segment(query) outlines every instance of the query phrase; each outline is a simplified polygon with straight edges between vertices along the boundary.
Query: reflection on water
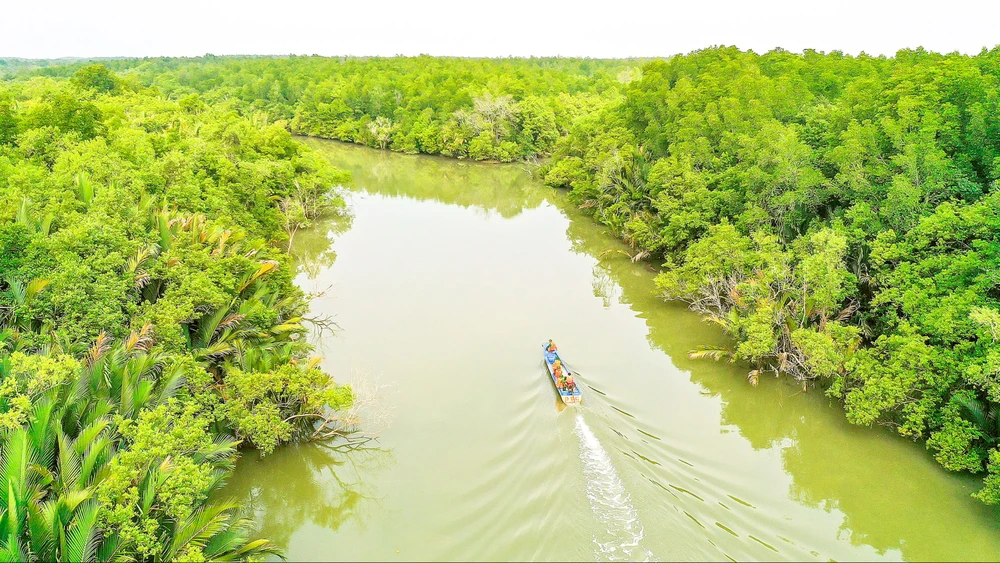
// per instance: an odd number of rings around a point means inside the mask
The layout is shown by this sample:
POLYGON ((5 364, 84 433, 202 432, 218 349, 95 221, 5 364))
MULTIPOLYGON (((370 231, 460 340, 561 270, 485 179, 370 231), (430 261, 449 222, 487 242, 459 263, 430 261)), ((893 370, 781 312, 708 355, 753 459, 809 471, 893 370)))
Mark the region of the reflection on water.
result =
POLYGON ((241 458, 233 477, 225 489, 226 494, 241 500, 245 508, 261 526, 257 533, 263 533, 278 545, 287 547, 293 535, 307 523, 336 531, 348 520, 362 527, 371 514, 378 510, 379 502, 378 494, 367 481, 392 466, 393 458, 390 451, 377 447, 360 448, 347 453, 334 447, 336 444, 300 444, 286 447, 280 455, 262 457, 251 452, 241 458))
POLYGON ((336 237, 350 229, 353 219, 349 209, 342 215, 337 215, 319 218, 314 228, 303 230, 298 233, 291 254, 299 271, 305 273, 309 279, 315 279, 319 274, 332 265, 336 258, 336 253, 331 246, 336 237))
POLYGON ((995 511, 970 498, 977 480, 944 473, 920 446, 881 430, 849 426, 840 409, 822 396, 771 378, 749 387, 743 367, 688 359, 686 352, 700 345, 722 344, 724 336, 679 305, 663 304, 654 294, 650 266, 631 262, 620 243, 566 202, 564 194, 538 186, 525 166, 495 166, 386 153, 343 144, 308 141, 355 175, 354 222, 299 234, 295 250, 302 266, 297 282, 307 291, 324 293, 313 301, 314 313, 335 315, 343 331, 324 341, 327 369, 343 380, 356 368, 371 369, 398 387, 396 423, 381 438, 384 450, 343 455, 314 446, 289 447, 269 457, 243 460, 228 492, 245 497, 258 516, 262 532, 284 546, 293 560, 567 560, 592 559, 594 539, 606 544, 612 522, 623 523, 618 535, 666 560, 825 559, 994 560, 1000 557, 1000 521, 995 511), (552 408, 554 392, 534 353, 538 341, 553 336, 584 386, 585 405, 560 412, 552 408))
POLYGON ((479 212, 495 212, 505 218, 513 218, 526 209, 536 208, 543 202, 548 191, 533 181, 534 167, 525 164, 487 165, 476 162, 418 155, 406 155, 385 151, 369 150, 356 146, 339 146, 332 148, 330 141, 302 138, 301 140, 314 148, 336 151, 335 164, 340 168, 352 172, 354 187, 385 196, 411 198, 423 201, 433 201, 469 208, 479 212), (363 150, 352 151, 355 147, 363 150))

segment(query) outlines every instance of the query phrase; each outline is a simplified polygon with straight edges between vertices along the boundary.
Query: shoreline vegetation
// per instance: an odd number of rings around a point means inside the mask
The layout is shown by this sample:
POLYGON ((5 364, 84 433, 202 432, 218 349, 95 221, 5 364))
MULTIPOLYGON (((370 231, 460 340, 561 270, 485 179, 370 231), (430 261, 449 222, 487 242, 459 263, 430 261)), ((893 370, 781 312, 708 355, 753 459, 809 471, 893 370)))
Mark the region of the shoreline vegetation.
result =
MULTIPOLYGON (((296 232, 323 211, 342 209, 343 201, 326 193, 347 178, 291 138, 290 133, 340 140, 395 151, 504 162, 549 158, 540 170, 547 185, 570 190, 570 199, 634 248, 633 257, 663 264, 656 283, 664 298, 683 301, 732 337, 732 347, 691 351, 691 356, 747 364, 749 385, 768 374, 792 378, 837 400, 852 423, 883 426, 920 441, 945 469, 985 475, 979 500, 1000 503, 1000 100, 1000 47, 972 56, 905 50, 890 58, 776 50, 762 55, 721 46, 661 60, 255 57, 113 59, 34 68, 23 60, 8 70, 0 90, 0 257, 4 293, 5 417, 10 436, 32 435, 39 405, 52 403, 68 440, 95 433, 81 422, 67 423, 68 390, 103 358, 158 355, 148 372, 127 376, 150 387, 141 397, 166 397, 159 403, 127 407, 121 384, 89 390, 93 419, 107 420, 108 457, 118 496, 137 493, 141 473, 185 456, 206 475, 232 462, 202 455, 195 445, 120 468, 144 419, 149 435, 184 424, 268 451, 297 435, 280 422, 292 412, 314 416, 350 406, 353 394, 308 364, 302 334, 304 302, 282 262, 296 232), (274 386, 261 397, 260 380, 274 386)), ((184 506, 152 516, 96 511, 96 532, 138 550, 149 542, 146 526, 167 530, 204 509, 207 480, 187 486, 184 506)), ((25 495, 54 500, 64 490, 47 482, 26 486, 25 495)), ((62 438, 48 452, 55 472, 62 438)))
POLYGON ((334 169, 279 126, 259 126, 230 108, 209 106, 196 100, 168 101, 153 90, 127 84, 100 66, 87 66, 68 79, 39 78, 2 83, 0 93, 0 490, 0 561, 89 561, 93 560, 188 561, 255 559, 277 552, 269 541, 251 538, 251 523, 237 503, 210 500, 229 475, 241 447, 267 453, 289 440, 330 438, 353 430, 348 413, 355 396, 350 387, 336 385, 310 355, 306 328, 323 320, 306 318, 306 297, 293 284, 285 248, 296 231, 323 213, 343 213, 344 202, 333 188, 349 181, 346 173, 334 169))

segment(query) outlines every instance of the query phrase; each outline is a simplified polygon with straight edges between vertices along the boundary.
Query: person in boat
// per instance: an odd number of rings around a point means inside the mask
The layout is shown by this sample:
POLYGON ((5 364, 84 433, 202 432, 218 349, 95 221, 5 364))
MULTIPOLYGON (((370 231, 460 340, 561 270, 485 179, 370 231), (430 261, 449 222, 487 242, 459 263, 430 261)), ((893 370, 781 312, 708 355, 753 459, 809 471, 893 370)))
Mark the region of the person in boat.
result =
POLYGON ((565 379, 564 384, 565 389, 571 393, 575 391, 575 382, 573 376, 567 371, 565 375, 565 379))
POLYGON ((547 363, 552 364, 557 360, 558 356, 556 352, 556 348, 551 339, 550 339, 548 344, 545 347, 545 351, 544 353, 547 363))
POLYGON ((553 374, 555 378, 557 388, 562 389, 566 386, 564 371, 561 364, 561 360, 556 359, 553 365, 553 374))

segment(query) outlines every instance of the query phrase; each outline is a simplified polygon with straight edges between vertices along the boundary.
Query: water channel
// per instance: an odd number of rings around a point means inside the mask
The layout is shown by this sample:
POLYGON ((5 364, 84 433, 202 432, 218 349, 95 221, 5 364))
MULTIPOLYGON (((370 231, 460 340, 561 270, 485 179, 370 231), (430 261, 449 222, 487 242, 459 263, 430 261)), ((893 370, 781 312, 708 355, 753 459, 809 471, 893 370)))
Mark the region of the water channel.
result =
POLYGON ((882 429, 853 427, 821 393, 765 377, 756 389, 745 382, 746 367, 686 358, 699 345, 723 343, 722 334, 679 305, 665 304, 655 294, 651 266, 630 261, 624 246, 567 202, 564 193, 541 186, 528 165, 494 165, 396 154, 332 142, 306 140, 355 178, 348 198, 352 219, 329 221, 296 237, 297 284, 313 294, 312 314, 330 316, 341 330, 315 337, 327 371, 363 389, 382 387, 372 415, 391 420, 374 446, 347 454, 317 444, 287 447, 267 457, 245 456, 227 490, 252 508, 263 534, 284 548, 289 560, 929 560, 995 560, 1000 558, 1000 515, 971 498, 978 481, 942 471, 923 447, 882 429), (541 362, 541 342, 552 337, 583 384, 584 405, 562 410, 541 362))

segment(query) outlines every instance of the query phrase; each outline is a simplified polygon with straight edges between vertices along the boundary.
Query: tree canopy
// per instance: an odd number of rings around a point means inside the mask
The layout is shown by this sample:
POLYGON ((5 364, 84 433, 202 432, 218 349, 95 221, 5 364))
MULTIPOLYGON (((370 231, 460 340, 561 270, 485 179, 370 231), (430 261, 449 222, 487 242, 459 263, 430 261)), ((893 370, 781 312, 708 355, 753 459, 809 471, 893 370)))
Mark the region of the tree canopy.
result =
MULTIPOLYGON (((555 142, 577 117, 618 97, 621 86, 634 78, 639 61, 548 58, 516 59, 485 59, 422 57, 367 58, 287 57, 205 57, 194 58, 122 59, 100 61, 139 85, 154 86, 174 99, 200 99, 207 103, 239 101, 244 114, 260 112, 273 121, 284 120, 293 133, 345 141, 410 153, 438 154, 461 158, 506 161, 529 159, 550 153, 555 142)), ((96 83, 102 80, 96 66, 79 64, 60 67, 45 66, 31 71, 37 74, 70 76, 96 83)))

